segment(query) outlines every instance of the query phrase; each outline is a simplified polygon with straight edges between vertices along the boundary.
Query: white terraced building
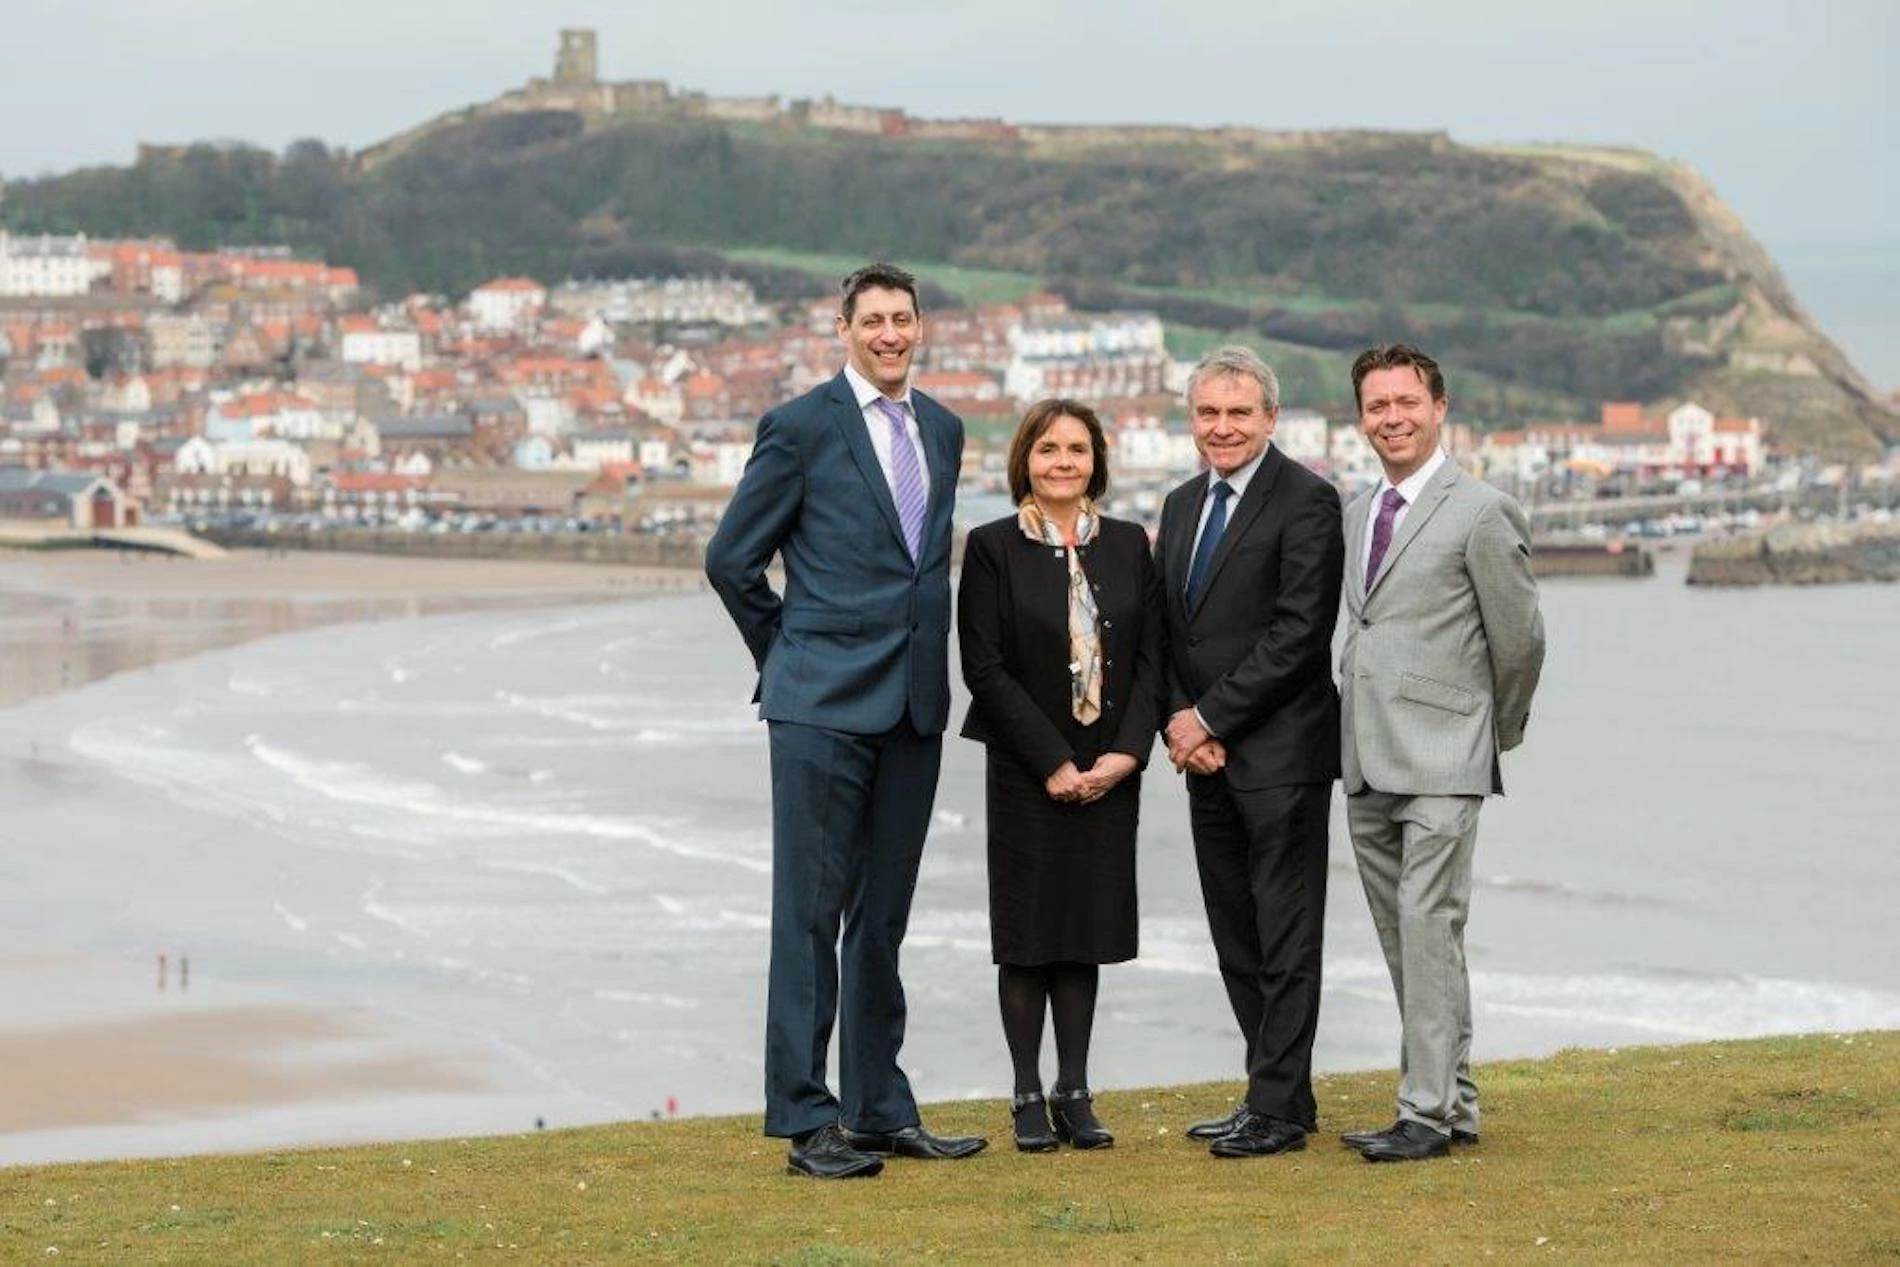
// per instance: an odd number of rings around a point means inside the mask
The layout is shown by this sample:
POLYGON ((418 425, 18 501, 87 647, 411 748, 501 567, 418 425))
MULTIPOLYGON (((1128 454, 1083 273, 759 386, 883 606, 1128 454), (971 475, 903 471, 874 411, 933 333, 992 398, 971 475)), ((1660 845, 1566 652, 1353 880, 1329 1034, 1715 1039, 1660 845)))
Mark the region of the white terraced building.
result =
POLYGON ((0 297, 58 297, 84 295, 90 288, 94 270, 84 234, 67 237, 50 235, 18 236, 0 230, 0 297))

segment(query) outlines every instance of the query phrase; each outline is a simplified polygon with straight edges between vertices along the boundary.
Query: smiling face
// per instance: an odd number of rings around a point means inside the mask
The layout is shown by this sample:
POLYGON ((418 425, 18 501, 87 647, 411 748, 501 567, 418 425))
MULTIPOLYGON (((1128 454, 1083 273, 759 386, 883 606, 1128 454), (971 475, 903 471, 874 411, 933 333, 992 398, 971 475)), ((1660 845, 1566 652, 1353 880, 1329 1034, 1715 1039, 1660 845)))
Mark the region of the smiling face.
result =
POLYGON ((1257 380, 1241 374, 1215 373, 1195 383, 1190 398, 1191 426, 1196 447, 1212 469, 1223 478, 1240 470, 1264 451, 1277 423, 1277 409, 1266 408, 1264 389, 1257 380))
POLYGON ((891 399, 902 396, 916 348, 922 342, 922 325, 912 296, 905 291, 872 286, 857 293, 850 318, 840 314, 836 320, 837 333, 846 347, 849 365, 891 399))
POLYGON ((1054 419, 1032 445, 1028 458, 1028 474, 1031 493, 1045 512, 1062 513, 1079 504, 1087 492, 1094 470, 1093 442, 1088 428, 1078 419, 1064 415, 1054 419))
POLYGON ((1360 428, 1380 458, 1388 480, 1395 486, 1420 469, 1439 447, 1443 421, 1448 409, 1448 399, 1433 396, 1428 384, 1417 368, 1407 365, 1371 370, 1360 384, 1360 428))

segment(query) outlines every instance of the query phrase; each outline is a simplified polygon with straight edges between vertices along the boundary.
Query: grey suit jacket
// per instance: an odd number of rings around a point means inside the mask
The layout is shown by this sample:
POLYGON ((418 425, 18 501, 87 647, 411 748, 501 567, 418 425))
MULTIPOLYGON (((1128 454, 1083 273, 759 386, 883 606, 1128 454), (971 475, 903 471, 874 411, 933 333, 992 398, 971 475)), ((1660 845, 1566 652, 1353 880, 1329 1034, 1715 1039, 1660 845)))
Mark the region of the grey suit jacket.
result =
POLYGON ((1513 499, 1446 461, 1405 515, 1369 594, 1364 579, 1364 546, 1375 499, 1371 490, 1355 499, 1345 514, 1347 635, 1341 665, 1343 783, 1348 794, 1371 790, 1403 795, 1481 795, 1503 791, 1498 755, 1521 743, 1546 650, 1532 569, 1528 519, 1513 499))

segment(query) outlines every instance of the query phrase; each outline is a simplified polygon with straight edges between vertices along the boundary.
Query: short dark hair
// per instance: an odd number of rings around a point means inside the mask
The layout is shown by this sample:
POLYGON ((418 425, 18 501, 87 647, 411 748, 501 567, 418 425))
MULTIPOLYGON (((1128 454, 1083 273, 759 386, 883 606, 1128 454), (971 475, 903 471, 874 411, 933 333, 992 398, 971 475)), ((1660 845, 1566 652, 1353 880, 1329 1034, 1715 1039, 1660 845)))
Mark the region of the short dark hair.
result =
POLYGON ((894 265, 880 261, 861 267, 846 277, 841 284, 842 298, 841 313, 847 323, 854 317, 857 297, 867 289, 880 288, 904 292, 910 295, 914 311, 921 312, 917 291, 917 282, 914 275, 894 265))
POLYGON ((1020 423, 1011 444, 1006 468, 1009 488, 1013 502, 1019 504, 1030 495, 1029 458, 1034 445, 1057 420, 1064 417, 1075 418, 1089 433, 1092 452, 1092 473, 1084 494, 1091 500, 1099 499, 1108 487, 1108 457, 1106 436, 1098 416, 1090 407, 1074 399, 1052 397, 1038 401, 1029 408, 1020 423))
POLYGON ((1417 371, 1435 401, 1447 400, 1445 382, 1439 364, 1429 355, 1412 345, 1401 342, 1367 348, 1354 361, 1351 372, 1356 408, 1362 408, 1361 388, 1364 379, 1375 370, 1410 367, 1417 371))

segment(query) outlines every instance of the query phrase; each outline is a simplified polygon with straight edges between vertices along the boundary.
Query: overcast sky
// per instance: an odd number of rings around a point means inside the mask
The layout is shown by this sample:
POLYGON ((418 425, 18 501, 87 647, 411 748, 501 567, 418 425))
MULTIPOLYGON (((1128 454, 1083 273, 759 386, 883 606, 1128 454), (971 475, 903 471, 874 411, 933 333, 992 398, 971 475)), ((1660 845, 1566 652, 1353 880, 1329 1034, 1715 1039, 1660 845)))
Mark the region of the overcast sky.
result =
MULTIPOLYGON (((1452 0, 1408 5, 1309 0, 743 0, 666 4, 574 0, 551 8, 500 0, 333 0, 307 6, 219 0, 7 0, 0 43, 0 174, 13 177, 132 159, 135 143, 234 137, 278 148, 302 136, 358 148, 444 110, 482 100, 550 69, 559 25, 595 27, 603 78, 655 78, 727 95, 824 96, 935 115, 998 115, 1014 120, 1227 123, 1276 128, 1380 127, 1447 130, 1460 140, 1557 140, 1637 146, 1687 161, 1703 173, 1801 282, 1809 261, 1831 260, 1851 290, 1850 259, 1883 258, 1891 284, 1900 252, 1900 4, 1893 0, 1612 0, 1562 5, 1523 0, 1452 0)), ((1900 338, 1892 284, 1854 301, 1900 338)), ((1836 300, 1803 291, 1825 319, 1836 300)))

